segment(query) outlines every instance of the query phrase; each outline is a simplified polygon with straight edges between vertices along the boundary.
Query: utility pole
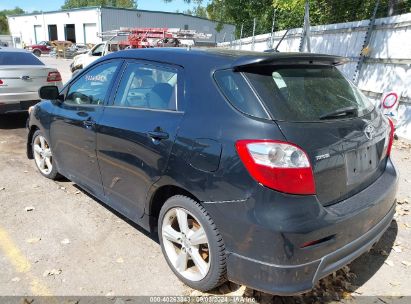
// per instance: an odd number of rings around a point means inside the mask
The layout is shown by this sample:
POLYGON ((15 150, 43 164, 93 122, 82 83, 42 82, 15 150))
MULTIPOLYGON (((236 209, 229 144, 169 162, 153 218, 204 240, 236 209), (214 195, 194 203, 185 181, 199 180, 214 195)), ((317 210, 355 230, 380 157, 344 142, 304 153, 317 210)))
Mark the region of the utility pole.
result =
POLYGON ((255 34, 256 22, 256 18, 254 18, 253 22, 253 26, 252 41, 252 49, 254 52, 255 46, 255 34))
POLYGON ((243 28, 243 24, 241 24, 240 35, 239 49, 241 50, 242 46, 242 42, 243 28))
POLYGON ((270 39, 270 43, 269 48, 272 49, 273 47, 273 37, 275 26, 275 18, 276 10, 274 9, 273 17, 272 22, 271 35, 270 39))
POLYGON ((302 35, 300 43, 299 52, 303 52, 304 50, 304 44, 306 43, 308 52, 311 52, 310 39, 310 30, 309 11, 309 0, 306 0, 305 5, 304 23, 302 31, 302 35))
POLYGON ((398 0, 389 0, 388 3, 388 16, 390 16, 394 15, 394 12, 398 4, 398 0))
POLYGON ((362 66, 364 62, 366 57, 368 56, 370 51, 369 47, 371 35, 374 27, 375 23, 376 16, 380 2, 380 0, 377 0, 377 1, 374 8, 373 14, 370 20, 364 41, 363 47, 362 47, 360 55, 353 77, 353 83, 357 85, 358 85, 360 72, 361 72, 362 66))

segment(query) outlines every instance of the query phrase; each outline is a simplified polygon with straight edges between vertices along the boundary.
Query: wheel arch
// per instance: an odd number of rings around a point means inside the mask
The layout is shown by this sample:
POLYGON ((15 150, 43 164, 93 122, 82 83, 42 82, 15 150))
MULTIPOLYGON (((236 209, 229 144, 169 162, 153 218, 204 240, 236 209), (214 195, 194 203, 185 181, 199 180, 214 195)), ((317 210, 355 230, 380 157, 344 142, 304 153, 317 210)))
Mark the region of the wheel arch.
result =
POLYGON ((34 54, 39 53, 39 57, 40 57, 42 53, 41 49, 37 48, 33 49, 32 52, 34 54))
POLYGON ((163 185, 154 190, 149 201, 148 206, 147 212, 150 216, 149 226, 151 231, 156 231, 158 223, 158 218, 162 207, 167 200, 171 197, 177 195, 183 195, 189 197, 197 202, 201 202, 197 197, 187 190, 179 186, 173 185, 163 185))
POLYGON ((27 141, 26 152, 28 159, 32 159, 34 158, 33 154, 32 147, 33 136, 36 131, 40 129, 36 125, 32 125, 29 130, 27 138, 27 141))

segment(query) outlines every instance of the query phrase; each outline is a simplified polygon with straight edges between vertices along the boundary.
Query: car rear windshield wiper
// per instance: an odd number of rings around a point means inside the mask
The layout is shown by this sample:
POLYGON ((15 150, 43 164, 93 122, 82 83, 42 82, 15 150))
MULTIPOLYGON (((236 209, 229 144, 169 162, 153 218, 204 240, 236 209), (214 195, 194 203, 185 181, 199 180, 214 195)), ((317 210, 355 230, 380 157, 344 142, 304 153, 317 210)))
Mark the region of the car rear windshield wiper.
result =
POLYGON ((358 108, 353 106, 349 107, 345 107, 328 113, 324 114, 319 117, 320 120, 338 118, 352 115, 354 116, 358 115, 358 108))

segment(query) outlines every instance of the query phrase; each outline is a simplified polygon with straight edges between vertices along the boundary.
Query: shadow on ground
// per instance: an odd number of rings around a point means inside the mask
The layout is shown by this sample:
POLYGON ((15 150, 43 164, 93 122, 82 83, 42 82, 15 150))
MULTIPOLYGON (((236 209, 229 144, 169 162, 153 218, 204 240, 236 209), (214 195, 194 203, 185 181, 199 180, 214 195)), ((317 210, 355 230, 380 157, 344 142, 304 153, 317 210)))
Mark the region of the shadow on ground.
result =
POLYGON ((21 129, 26 127, 26 122, 28 117, 28 113, 26 112, 21 112, 23 113, 2 114, 0 114, 0 129, 21 129))
MULTIPOLYGON (((149 238, 153 241, 159 244, 160 243, 158 237, 157 233, 150 233, 146 230, 123 215, 103 202, 96 198, 76 184, 73 186, 85 195, 92 199, 108 210, 113 213, 118 217, 126 222, 134 228, 139 232, 143 234, 149 238)), ((64 185, 64 183, 70 183, 71 185, 71 181, 64 177, 61 177, 58 182, 60 185, 64 185)))

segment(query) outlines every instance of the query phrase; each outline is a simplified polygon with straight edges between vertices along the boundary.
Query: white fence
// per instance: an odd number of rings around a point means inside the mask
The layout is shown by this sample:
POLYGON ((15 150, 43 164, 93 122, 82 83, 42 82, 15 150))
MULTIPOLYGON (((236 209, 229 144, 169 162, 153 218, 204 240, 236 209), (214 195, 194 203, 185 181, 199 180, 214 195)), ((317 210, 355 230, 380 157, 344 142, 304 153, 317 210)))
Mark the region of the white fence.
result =
MULTIPOLYGON (((366 51, 367 55, 359 75, 359 81, 358 85, 374 102, 379 102, 383 93, 389 91, 396 91, 401 97, 398 112, 398 135, 411 139, 411 13, 391 17, 376 19, 370 40, 369 47, 366 51)), ((311 52, 338 55, 350 58, 350 62, 340 68, 348 78, 353 79, 360 56, 368 27, 369 19, 363 21, 315 26, 310 28, 311 52)), ((253 38, 249 37, 238 40, 218 44, 219 47, 227 47, 235 49, 262 51, 270 49, 271 39, 271 33, 254 36, 254 47, 252 42, 253 38)), ((290 30, 278 48, 279 52, 298 52, 300 44, 302 28, 290 30)), ((273 39, 273 47, 277 45, 285 31, 274 32, 273 39)))

